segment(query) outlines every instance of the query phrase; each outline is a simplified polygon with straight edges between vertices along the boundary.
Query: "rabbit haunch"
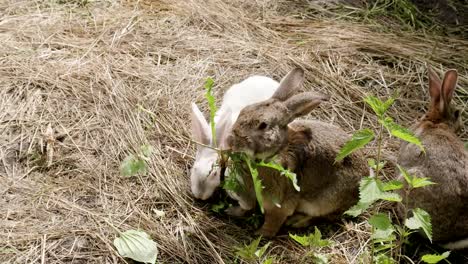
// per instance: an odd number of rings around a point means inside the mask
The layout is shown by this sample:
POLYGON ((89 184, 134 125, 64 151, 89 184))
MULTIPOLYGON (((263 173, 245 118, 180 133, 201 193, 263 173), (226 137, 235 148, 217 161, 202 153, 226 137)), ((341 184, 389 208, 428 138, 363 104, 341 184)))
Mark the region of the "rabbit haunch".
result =
MULTIPOLYGON (((295 120, 299 117, 306 115, 324 101, 328 101, 328 96, 317 95, 309 92, 300 93, 295 95, 303 80, 303 70, 295 69, 288 74, 280 83, 279 88, 271 98, 265 101, 245 107, 241 112, 228 137, 227 143, 233 151, 242 151, 254 159, 267 159, 276 156, 276 161, 297 174, 300 192, 296 191, 290 181, 274 169, 259 167, 258 172, 264 186, 262 193, 264 203, 265 221, 258 233, 267 236, 274 236, 288 217, 294 215, 305 214, 291 223, 296 226, 300 225, 315 217, 325 217, 340 214, 356 203, 358 199, 358 189, 360 178, 367 174, 367 165, 361 154, 357 152, 340 162, 334 162, 339 150, 350 137, 338 127, 319 121, 295 120)), ((245 193, 237 193, 240 201, 240 206, 245 210, 251 210, 255 204, 253 189, 246 188, 245 193)), ((246 173, 243 177, 243 182, 249 182, 250 175, 246 173)), ((231 211, 240 212, 237 208, 231 211)))
MULTIPOLYGON (((226 144, 226 136, 230 130, 230 127, 237 118, 241 109, 250 104, 262 101, 270 97, 277 89, 279 83, 270 78, 262 76, 251 76, 243 81, 230 87, 226 92, 221 106, 214 117, 217 143, 213 141, 210 125, 206 120, 196 104, 192 103, 192 110, 191 114, 192 124, 192 133, 195 140, 205 145, 213 147, 225 148, 226 144)), ((218 155, 217 151, 211 148, 199 145, 197 149, 195 160, 190 173, 191 189, 194 196, 199 199, 205 200, 211 197, 216 188, 220 185, 220 177, 221 169, 216 164, 218 160, 218 155)))
MULTIPOLYGON (((464 147, 463 143, 458 137, 456 133, 460 128, 460 111, 451 104, 457 80, 457 72, 453 70, 447 71, 442 82, 438 76, 429 68, 429 90, 431 101, 428 112, 411 128, 420 138, 425 149, 425 154, 415 146, 405 142, 401 143, 398 159, 398 163, 411 174, 417 177, 428 177, 437 184, 412 190, 408 197, 403 196, 408 206, 406 210, 418 207, 423 209, 429 213, 431 217, 433 236, 433 240, 440 243, 451 242, 445 246, 453 249, 467 247, 467 240, 458 242, 456 240, 468 238, 468 154, 464 147)), ((400 206, 399 210, 401 218, 405 209, 400 206)))

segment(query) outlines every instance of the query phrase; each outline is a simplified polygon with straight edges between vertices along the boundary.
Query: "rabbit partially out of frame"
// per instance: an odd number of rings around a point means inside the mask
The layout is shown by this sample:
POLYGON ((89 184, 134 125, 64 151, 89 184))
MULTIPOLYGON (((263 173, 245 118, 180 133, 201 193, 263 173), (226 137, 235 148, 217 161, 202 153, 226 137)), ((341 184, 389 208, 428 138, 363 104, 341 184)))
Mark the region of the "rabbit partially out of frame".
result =
MULTIPOLYGON (((459 74, 454 70, 447 71, 442 81, 429 67, 429 92, 431 100, 427 113, 412 126, 412 130, 420 139, 425 149, 425 154, 416 146, 405 142, 401 143, 398 159, 398 163, 411 174, 417 177, 428 177, 437 184, 411 190, 408 197, 404 197, 408 206, 406 209, 421 208, 427 211, 431 217, 433 236, 433 240, 442 244, 446 243, 445 247, 453 249, 468 247, 468 155, 461 140, 456 133, 461 129, 460 110, 455 108, 451 103, 459 74)), ((400 205, 400 217, 404 214, 400 205)))
MULTIPOLYGON (((335 163, 335 158, 344 144, 350 137, 339 127, 324 122, 313 120, 296 120, 296 118, 307 115, 322 102, 329 100, 328 96, 317 95, 310 92, 296 93, 303 81, 304 72, 300 69, 296 68, 283 78, 277 90, 270 99, 243 108, 227 139, 228 146, 234 151, 246 153, 250 158, 268 160, 273 158, 284 167, 296 173, 301 191, 296 191, 291 181, 274 169, 263 167, 257 168, 264 187, 262 194, 264 203, 265 221, 258 233, 267 237, 275 236, 287 218, 293 215, 288 221, 292 221, 292 225, 298 227, 308 223, 313 218, 334 217, 339 215, 358 202, 358 188, 361 177, 368 174, 367 164, 361 153, 357 151, 341 161, 335 163)), ((248 187, 245 193, 238 194, 243 202, 237 207, 232 208, 231 212, 240 213, 253 209, 256 204, 255 195, 252 185, 250 175, 246 174, 243 180, 248 187)))

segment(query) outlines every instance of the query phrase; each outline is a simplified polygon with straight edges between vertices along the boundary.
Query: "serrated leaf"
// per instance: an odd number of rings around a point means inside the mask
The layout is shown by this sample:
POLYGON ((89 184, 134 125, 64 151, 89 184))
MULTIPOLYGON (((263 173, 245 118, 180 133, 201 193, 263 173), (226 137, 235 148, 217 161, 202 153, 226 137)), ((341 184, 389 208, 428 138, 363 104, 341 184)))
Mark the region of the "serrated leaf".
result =
POLYGON ((402 201, 402 197, 399 194, 395 193, 387 192, 382 192, 380 199, 393 202, 400 202, 402 201))
POLYGON ((147 167, 146 162, 142 159, 131 154, 125 158, 120 167, 121 176, 122 175, 126 177, 130 177, 136 175, 136 174, 146 172, 147 167))
POLYGON ((214 119, 217 111, 217 109, 214 96, 212 94, 212 89, 214 82, 214 80, 210 77, 208 77, 205 81, 204 87, 206 91, 205 96, 207 100, 209 106, 210 114, 210 124, 212 136, 212 141, 215 147, 216 147, 216 141, 217 143, 216 136, 216 132, 215 123, 214 119))
POLYGON ((126 258, 130 258, 136 261, 147 263, 155 263, 158 255, 157 244, 151 239, 149 235, 142 231, 132 230, 128 230, 127 232, 121 233, 119 237, 114 240, 114 245, 117 249, 120 255, 126 258))
POLYGON ((245 161, 248 167, 251 174, 254 186, 255 194, 262 213, 264 213, 263 202, 263 198, 262 194, 263 186, 261 181, 258 176, 258 171, 255 164, 245 155, 243 155, 245 161))
POLYGON ((419 147, 422 152, 426 152, 420 140, 413 132, 408 129, 401 126, 393 122, 392 118, 387 117, 382 124, 387 128, 391 135, 396 137, 407 142, 415 145, 419 147))
POLYGON ((297 235, 289 234, 290 237, 301 245, 306 247, 310 245, 310 242, 308 236, 301 236, 297 235))
POLYGON ((378 98, 374 96, 370 95, 365 98, 364 99, 365 102, 371 107, 378 117, 382 117, 386 110, 383 102, 378 98))
POLYGON ((396 238, 393 234, 395 230, 394 230, 393 226, 392 226, 387 229, 381 230, 383 229, 378 229, 374 230, 374 232, 371 237, 372 237, 372 239, 380 241, 392 241, 396 239, 396 238))
POLYGON ((391 221, 387 215, 383 213, 379 213, 372 216, 370 217, 368 221, 374 228, 384 230, 386 230, 393 226, 392 225, 391 221))
POLYGON ((316 226, 315 229, 314 234, 312 234, 301 236, 290 234, 289 235, 291 238, 303 246, 307 247, 308 246, 319 247, 323 247, 331 245, 331 241, 326 239, 322 239, 322 236, 320 231, 316 226))
POLYGON ((378 200, 382 195, 382 191, 378 185, 379 181, 375 178, 367 177, 365 177, 361 179, 360 184, 360 202, 364 204, 370 204, 378 200))
POLYGON ((425 211, 424 210, 419 208, 415 208, 414 210, 413 208, 413 217, 407 219, 405 223, 406 226, 410 229, 415 230, 422 229, 426 235, 428 239, 432 242, 432 231, 431 218, 429 214, 425 211))
POLYGON ((351 139, 343 146, 335 159, 335 162, 338 162, 342 160, 353 152, 363 147, 368 143, 374 138, 374 134, 372 130, 368 129, 364 129, 358 131, 354 133, 351 139))
POLYGON ((403 183, 401 181, 395 180, 390 180, 392 181, 384 182, 383 185, 383 191, 385 191, 398 190, 403 188, 403 183))
POLYGON ((274 258, 272 257, 267 258, 264 262, 263 260, 262 264, 273 264, 274 260, 274 258))
POLYGON ((292 183, 294 188, 298 191, 300 191, 300 187, 298 185, 297 179, 297 175, 289 170, 284 168, 279 164, 273 161, 266 163, 264 161, 260 161, 262 162, 257 163, 257 166, 268 167, 276 170, 280 172, 281 172, 281 174, 287 177, 292 183))
POLYGON ((258 251, 258 247, 261 240, 261 237, 258 237, 258 238, 254 240, 249 244, 242 247, 236 247, 236 255, 239 256, 245 260, 253 260, 257 258, 256 253, 258 251))
POLYGON ((386 100, 383 104, 383 109, 385 113, 393 104, 395 100, 395 97, 392 96, 392 97, 386 100))
POLYGON ((405 180, 408 184, 409 185, 412 187, 414 186, 412 186, 413 180, 413 176, 412 176, 408 173, 406 169, 405 169, 399 165, 397 163, 397 168, 398 168, 400 172, 403 176, 405 180))
POLYGON ((440 255, 436 254, 427 254, 423 256, 422 256, 421 260, 426 263, 433 264, 440 262, 440 261, 445 259, 449 257, 450 253, 450 251, 447 251, 440 255))
POLYGON ((355 217, 359 216, 361 214, 365 211, 370 207, 370 203, 366 203, 358 202, 357 204, 353 206, 344 213, 345 214, 355 217))

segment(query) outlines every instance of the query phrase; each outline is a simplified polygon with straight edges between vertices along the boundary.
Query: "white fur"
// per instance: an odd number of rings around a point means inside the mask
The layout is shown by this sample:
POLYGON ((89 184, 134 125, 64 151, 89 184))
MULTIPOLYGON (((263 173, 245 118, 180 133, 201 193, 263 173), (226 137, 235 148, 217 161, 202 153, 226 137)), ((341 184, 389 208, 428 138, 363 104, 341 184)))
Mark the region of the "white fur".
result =
MULTIPOLYGON (((230 132, 231 126, 237 119, 241 110, 248 105, 260 102, 269 99, 279 86, 278 82, 270 78, 262 76, 251 76, 243 81, 230 87, 224 95, 221 107, 219 108, 215 117, 216 131, 221 131, 225 135, 230 132), (227 115, 231 116, 231 122, 227 122, 228 127, 222 125, 221 118, 227 115)), ((214 167, 218 157, 217 152, 202 146, 198 146, 198 148, 193 167, 191 171, 191 187, 193 195, 199 199, 206 200, 211 196, 220 183, 220 168, 214 167)), ((198 124, 194 129, 200 129, 209 130, 202 132, 210 137, 210 145, 214 146, 213 138, 209 126, 206 121, 199 118, 198 109, 195 104, 192 104, 192 117, 192 121, 198 124)), ((193 131, 193 136, 201 135, 200 131, 193 131)), ((225 145, 225 142, 219 142, 219 145, 225 145)), ((201 139, 195 138, 196 141, 201 139)), ((216 139, 218 141, 223 139, 216 139)))

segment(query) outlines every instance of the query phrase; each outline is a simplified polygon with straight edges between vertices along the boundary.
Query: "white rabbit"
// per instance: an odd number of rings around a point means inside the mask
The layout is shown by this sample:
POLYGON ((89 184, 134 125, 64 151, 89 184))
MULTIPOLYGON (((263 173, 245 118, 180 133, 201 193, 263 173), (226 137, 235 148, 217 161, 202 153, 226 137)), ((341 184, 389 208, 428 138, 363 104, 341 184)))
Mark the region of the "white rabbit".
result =
MULTIPOLYGON (((218 110, 214 118, 216 129, 216 146, 222 149, 226 147, 226 136, 230 133, 231 125, 235 123, 240 112, 245 106, 266 100, 271 97, 278 87, 279 83, 271 78, 263 76, 251 76, 243 81, 230 87, 225 93, 221 107, 218 110)), ((221 168, 216 164, 218 160, 218 153, 213 149, 199 145, 196 154, 195 161, 191 170, 190 181, 191 179, 191 189, 194 196, 199 199, 205 200, 212 196, 213 192, 220 184, 220 178, 221 168)), ((206 145, 215 147, 210 127, 203 115, 195 103, 192 102, 192 132, 194 140, 206 145)))

